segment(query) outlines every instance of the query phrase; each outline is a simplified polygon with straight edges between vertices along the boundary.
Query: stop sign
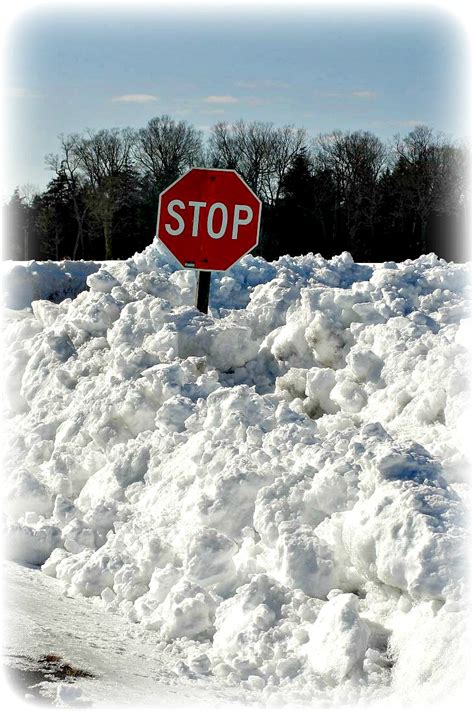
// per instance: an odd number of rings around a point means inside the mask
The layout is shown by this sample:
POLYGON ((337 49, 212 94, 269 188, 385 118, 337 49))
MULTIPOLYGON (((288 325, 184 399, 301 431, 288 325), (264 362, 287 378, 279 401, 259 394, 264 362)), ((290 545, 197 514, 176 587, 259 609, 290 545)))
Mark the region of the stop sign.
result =
POLYGON ((182 266, 203 271, 224 271, 257 245, 261 210, 261 202, 238 174, 234 170, 193 168, 161 193, 159 200, 157 226, 157 237, 172 253, 182 266))

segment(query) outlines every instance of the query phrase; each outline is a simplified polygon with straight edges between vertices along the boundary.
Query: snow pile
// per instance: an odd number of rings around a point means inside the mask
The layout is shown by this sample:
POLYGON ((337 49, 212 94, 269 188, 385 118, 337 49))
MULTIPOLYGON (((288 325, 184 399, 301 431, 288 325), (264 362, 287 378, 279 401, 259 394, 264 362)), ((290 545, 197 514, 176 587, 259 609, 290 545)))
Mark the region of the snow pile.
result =
POLYGON ((467 457, 463 429, 467 420, 469 357, 467 342, 469 307, 469 269, 427 256, 400 264, 356 265, 347 253, 327 261, 318 255, 281 259, 271 265, 247 255, 230 273, 213 277, 210 316, 194 309, 194 274, 171 266, 155 244, 129 261, 111 264, 88 277, 89 290, 58 304, 38 300, 8 325, 8 393, 11 421, 7 467, 10 471, 5 500, 8 552, 13 559, 42 566, 45 573, 61 579, 71 596, 101 596, 105 606, 156 632, 157 642, 181 650, 180 673, 190 676, 211 675, 273 699, 349 701, 392 693, 402 699, 434 698, 463 679, 465 619, 467 457))
POLYGON ((87 277, 100 269, 100 263, 85 261, 39 262, 33 261, 21 263, 7 261, 2 264, 2 304, 9 309, 23 309, 31 306, 32 301, 45 299, 55 302, 59 302, 66 298, 74 298, 86 288, 86 281, 87 277))

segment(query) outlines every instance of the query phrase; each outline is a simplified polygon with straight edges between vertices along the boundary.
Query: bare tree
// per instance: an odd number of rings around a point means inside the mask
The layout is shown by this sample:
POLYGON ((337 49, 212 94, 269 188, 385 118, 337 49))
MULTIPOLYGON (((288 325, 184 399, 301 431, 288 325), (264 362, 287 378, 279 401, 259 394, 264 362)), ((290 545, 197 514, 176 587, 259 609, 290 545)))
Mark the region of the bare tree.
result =
POLYGON ((317 140, 314 158, 315 164, 319 169, 330 171, 336 184, 336 199, 338 203, 335 212, 339 209, 345 213, 348 233, 352 244, 357 244, 360 228, 369 228, 373 234, 374 228, 374 220, 377 204, 377 184, 383 169, 387 163, 387 154, 384 144, 374 135, 369 132, 346 132, 336 131, 327 135, 320 135, 317 140))
POLYGON ((36 197, 37 197, 41 194, 40 190, 38 186, 32 183, 26 183, 19 186, 19 194, 23 201, 25 205, 30 206, 32 205, 36 197))
POLYGON ((231 169, 240 172, 243 166, 243 163, 237 139, 235 127, 225 122, 219 122, 212 127, 208 145, 208 162, 214 167, 231 169))
POLYGON ((439 152, 437 185, 438 197, 435 209, 439 212, 455 212, 461 208, 466 207, 470 201, 470 196, 468 184, 468 174, 470 163, 470 152, 467 146, 457 145, 452 145, 448 143, 444 143, 440 147, 439 152))
POLYGON ((138 131, 135 149, 135 156, 138 163, 145 172, 152 177, 156 183, 158 190, 164 189, 188 169, 194 166, 202 165, 204 158, 203 153, 202 134, 191 125, 183 121, 176 122, 167 115, 151 119, 146 127, 138 131))
POLYGON ((112 242, 113 220, 116 213, 126 199, 126 186, 127 180, 133 168, 132 151, 135 141, 134 132, 130 129, 114 129, 105 129, 95 132, 89 130, 85 136, 73 135, 71 146, 75 160, 87 179, 91 188, 88 194, 88 203, 92 212, 101 223, 104 237, 105 253, 105 259, 112 259, 112 242))
POLYGON ((63 176, 67 186, 69 195, 72 203, 74 217, 77 227, 76 237, 72 253, 72 259, 75 260, 80 246, 83 259, 85 254, 84 235, 84 223, 89 207, 88 202, 84 199, 87 189, 87 183, 85 174, 81 172, 81 161, 75 145, 80 141, 80 137, 76 134, 67 136, 59 135, 61 152, 60 154, 48 154, 46 157, 46 165, 55 172, 57 177, 63 176))
POLYGON ((296 129, 292 126, 277 128, 271 123, 256 122, 248 123, 241 120, 233 124, 221 122, 213 126, 209 142, 210 163, 216 167, 235 169, 263 201, 273 206, 280 197, 283 178, 296 155, 305 144, 306 136, 304 129, 296 129))
POLYGON ((270 169, 267 178, 264 182, 264 187, 270 204, 275 204, 280 199, 284 178, 297 156, 306 148, 307 140, 306 130, 302 128, 296 128, 290 125, 274 129, 272 139, 272 145, 270 169))
POLYGON ((266 198, 264 187, 269 178, 271 171, 271 158, 273 146, 273 127, 271 123, 253 122, 247 125, 243 121, 239 121, 233 128, 236 140, 236 145, 241 157, 241 169, 244 178, 253 190, 263 198, 266 198))
POLYGON ((412 225, 412 234, 414 235, 418 223, 420 230, 420 248, 425 252, 427 245, 427 230, 430 214, 447 210, 455 210, 466 200, 465 187, 465 175, 467 167, 467 151, 450 144, 441 132, 436 133, 430 128, 424 125, 418 125, 405 137, 395 136, 394 154, 396 161, 394 170, 399 178, 400 191, 398 196, 399 210, 405 210, 409 207, 413 216, 412 225))

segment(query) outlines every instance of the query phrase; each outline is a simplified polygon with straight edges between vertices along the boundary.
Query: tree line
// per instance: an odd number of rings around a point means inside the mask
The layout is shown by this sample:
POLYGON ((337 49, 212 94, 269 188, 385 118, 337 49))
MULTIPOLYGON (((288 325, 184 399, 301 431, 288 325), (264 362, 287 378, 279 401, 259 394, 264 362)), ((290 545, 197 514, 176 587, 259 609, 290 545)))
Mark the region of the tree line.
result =
POLYGON ((470 204, 467 181, 468 153, 466 146, 457 145, 425 125, 416 126, 405 136, 398 135, 386 144, 369 131, 336 131, 311 138, 305 129, 259 122, 216 123, 206 139, 194 126, 166 115, 150 119, 146 127, 137 130, 112 128, 60 136, 58 152, 45 157, 53 176, 44 191, 25 198, 17 188, 3 209, 5 239, 3 249, 4 259, 125 259, 150 244, 155 233, 158 194, 192 166, 236 169, 263 203, 260 242, 254 252, 271 261, 283 254, 298 255, 317 251, 328 258, 347 249, 357 261, 399 261, 433 251, 448 260, 461 261, 470 257, 466 238, 470 204))

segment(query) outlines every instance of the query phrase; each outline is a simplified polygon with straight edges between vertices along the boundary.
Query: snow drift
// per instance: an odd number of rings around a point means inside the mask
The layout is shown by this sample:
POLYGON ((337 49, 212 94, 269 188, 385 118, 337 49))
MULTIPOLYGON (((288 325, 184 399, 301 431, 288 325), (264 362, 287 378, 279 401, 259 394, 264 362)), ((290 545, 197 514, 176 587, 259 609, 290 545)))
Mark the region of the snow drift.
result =
POLYGON ((8 479, 5 501, 7 551, 12 559, 36 565, 61 580, 71 596, 100 596, 105 606, 156 632, 157 643, 181 649, 181 674, 208 675, 261 692, 261 698, 324 699, 337 703, 389 694, 405 699, 434 698, 463 680, 465 617, 467 452, 469 269, 428 255, 402 264, 357 265, 347 252, 328 261, 317 255, 281 259, 271 264, 249 255, 227 273, 213 276, 209 316, 194 309, 195 274, 172 266, 156 244, 127 261, 108 265, 87 277, 88 290, 58 303, 34 301, 30 310, 17 311, 6 326, 9 417, 8 479))
POLYGON ((88 261, 65 261, 59 262, 41 262, 31 261, 22 263, 7 261, 2 263, 2 304, 9 309, 21 309, 29 307, 33 301, 43 299, 58 302, 66 298, 73 298, 86 289, 86 280, 89 275, 97 271, 100 267, 100 263, 88 261))

